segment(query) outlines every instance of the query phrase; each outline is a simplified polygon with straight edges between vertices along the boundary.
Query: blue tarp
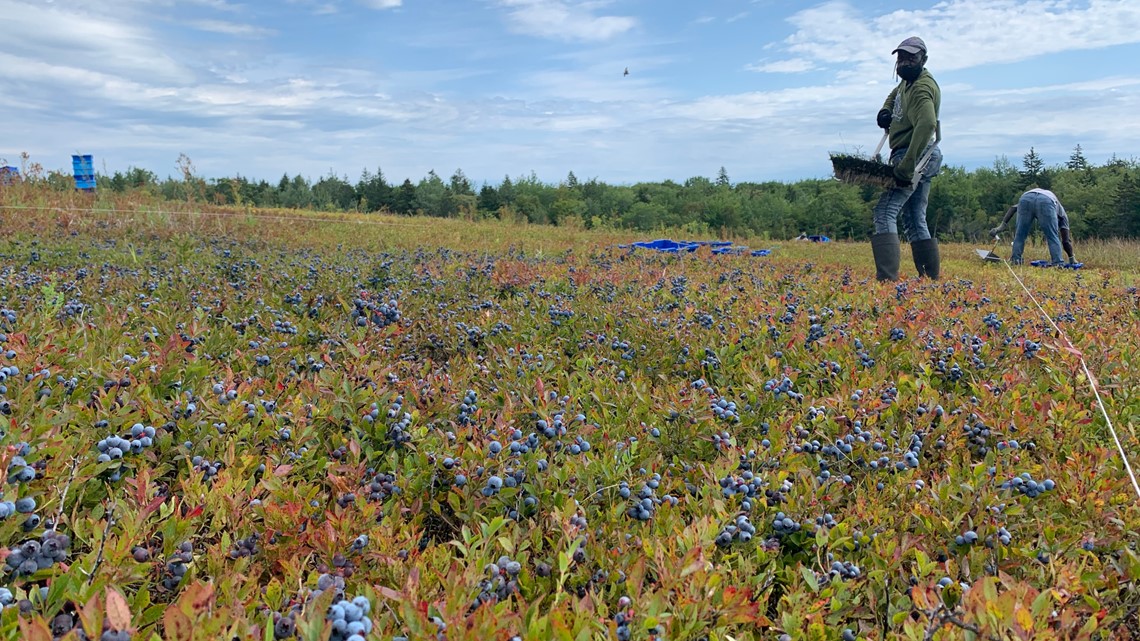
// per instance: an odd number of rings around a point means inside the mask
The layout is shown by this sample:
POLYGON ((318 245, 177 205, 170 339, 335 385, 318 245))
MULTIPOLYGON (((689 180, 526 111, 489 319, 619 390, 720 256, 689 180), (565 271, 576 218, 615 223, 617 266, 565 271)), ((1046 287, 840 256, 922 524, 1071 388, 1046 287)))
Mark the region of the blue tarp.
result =
POLYGON ((0 185, 10 185, 20 181, 20 177, 19 168, 12 166, 2 166, 0 169, 0 185))
MULTIPOLYGON (((1079 262, 1074 263, 1062 263, 1056 266, 1065 269, 1079 269, 1083 268, 1083 263, 1079 262)), ((1051 265, 1050 261, 1044 260, 1035 260, 1030 262, 1031 265, 1037 267, 1050 267, 1051 265)))
MULTIPOLYGON (((744 246, 736 246, 730 241, 677 241, 669 239, 658 239, 651 241, 634 242, 629 245, 619 245, 619 248, 639 248, 669 253, 692 252, 703 246, 710 246, 712 254, 740 254, 749 253, 749 249, 744 246)), ((750 251, 751 256, 768 256, 772 251, 768 249, 750 251)))

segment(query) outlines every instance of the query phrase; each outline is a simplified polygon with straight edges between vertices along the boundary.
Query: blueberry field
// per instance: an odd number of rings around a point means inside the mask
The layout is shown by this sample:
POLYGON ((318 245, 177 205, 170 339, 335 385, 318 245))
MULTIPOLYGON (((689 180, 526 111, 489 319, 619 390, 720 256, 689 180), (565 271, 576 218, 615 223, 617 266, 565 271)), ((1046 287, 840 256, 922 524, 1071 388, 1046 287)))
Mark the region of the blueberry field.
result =
POLYGON ((968 246, 945 245, 943 279, 876 283, 867 244, 744 241, 768 256, 658 253, 619 247, 635 238, 627 234, 373 216, 246 212, 185 215, 139 207, 105 215, 50 208, 6 211, 0 239, 1 633, 20 639, 578 640, 907 639, 1134 639, 1140 637, 1139 501, 1080 362, 1082 353, 1125 451, 1140 457, 1140 298, 1135 245, 1083 250, 1083 270, 1018 269, 1026 285, 1064 334, 1058 335, 1004 265, 983 265, 968 246))

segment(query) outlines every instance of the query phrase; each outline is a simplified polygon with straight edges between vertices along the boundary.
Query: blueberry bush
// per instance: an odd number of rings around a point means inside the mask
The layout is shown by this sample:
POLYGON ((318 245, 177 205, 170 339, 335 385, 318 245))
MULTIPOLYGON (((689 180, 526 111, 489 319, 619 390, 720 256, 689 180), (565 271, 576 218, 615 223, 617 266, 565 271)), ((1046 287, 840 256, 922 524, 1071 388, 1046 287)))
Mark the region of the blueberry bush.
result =
POLYGON ((944 279, 876 283, 865 245, 781 246, 768 257, 659 254, 619 247, 613 235, 439 220, 423 227, 392 218, 339 216, 282 221, 250 212, 191 217, 137 208, 106 217, 47 209, 21 215, 0 232, 0 605, 0 635, 26 639, 331 639, 353 641, 411 639, 1136 639, 1140 605, 1137 500, 1076 356, 1084 354, 1127 450, 1136 453, 1140 396, 1140 298, 1134 272, 1087 267, 1077 272, 1022 269, 1023 278, 1076 349, 1069 349, 1003 267, 972 264, 970 247, 945 246, 944 279))

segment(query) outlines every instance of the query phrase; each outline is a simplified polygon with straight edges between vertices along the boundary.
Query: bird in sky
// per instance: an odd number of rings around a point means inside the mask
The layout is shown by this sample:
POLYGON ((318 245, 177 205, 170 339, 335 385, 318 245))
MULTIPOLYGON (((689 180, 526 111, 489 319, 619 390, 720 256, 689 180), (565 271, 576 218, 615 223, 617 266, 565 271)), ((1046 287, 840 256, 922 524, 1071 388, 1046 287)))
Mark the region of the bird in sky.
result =
POLYGON ((627 66, 624 71, 623 77, 624 76, 628 76, 629 74, 629 70, 627 66))

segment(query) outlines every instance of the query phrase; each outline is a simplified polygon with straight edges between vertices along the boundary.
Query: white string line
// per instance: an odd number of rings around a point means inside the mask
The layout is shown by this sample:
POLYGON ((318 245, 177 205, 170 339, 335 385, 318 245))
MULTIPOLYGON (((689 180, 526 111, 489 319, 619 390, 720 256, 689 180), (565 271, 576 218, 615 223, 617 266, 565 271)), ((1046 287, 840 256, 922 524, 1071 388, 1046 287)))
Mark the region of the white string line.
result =
POLYGON ((1028 295, 1042 315, 1058 334, 1068 347, 1069 351, 1077 356, 1091 388, 1114 441, 1138 498, 1140 498, 1140 488, 1126 453, 1106 409, 1098 390, 1096 380, 1088 367, 1082 352, 1076 349, 1063 331, 1058 327, 1033 294, 1012 268, 1008 260, 1002 259, 1003 263, 1028 295))
POLYGON ((260 220, 279 221, 300 221, 318 223, 334 223, 404 227, 426 227, 434 223, 401 222, 374 220, 359 220, 315 217, 316 216, 287 216, 256 214, 241 212, 209 212, 197 210, 184 211, 178 210, 135 210, 131 211, 112 209, 82 208, 75 208, 51 206, 15 205, 0 205, 0 209, 45 211, 52 210, 62 213, 130 214, 152 214, 167 215, 172 214, 202 216, 209 216, 233 218, 251 218, 260 220))

